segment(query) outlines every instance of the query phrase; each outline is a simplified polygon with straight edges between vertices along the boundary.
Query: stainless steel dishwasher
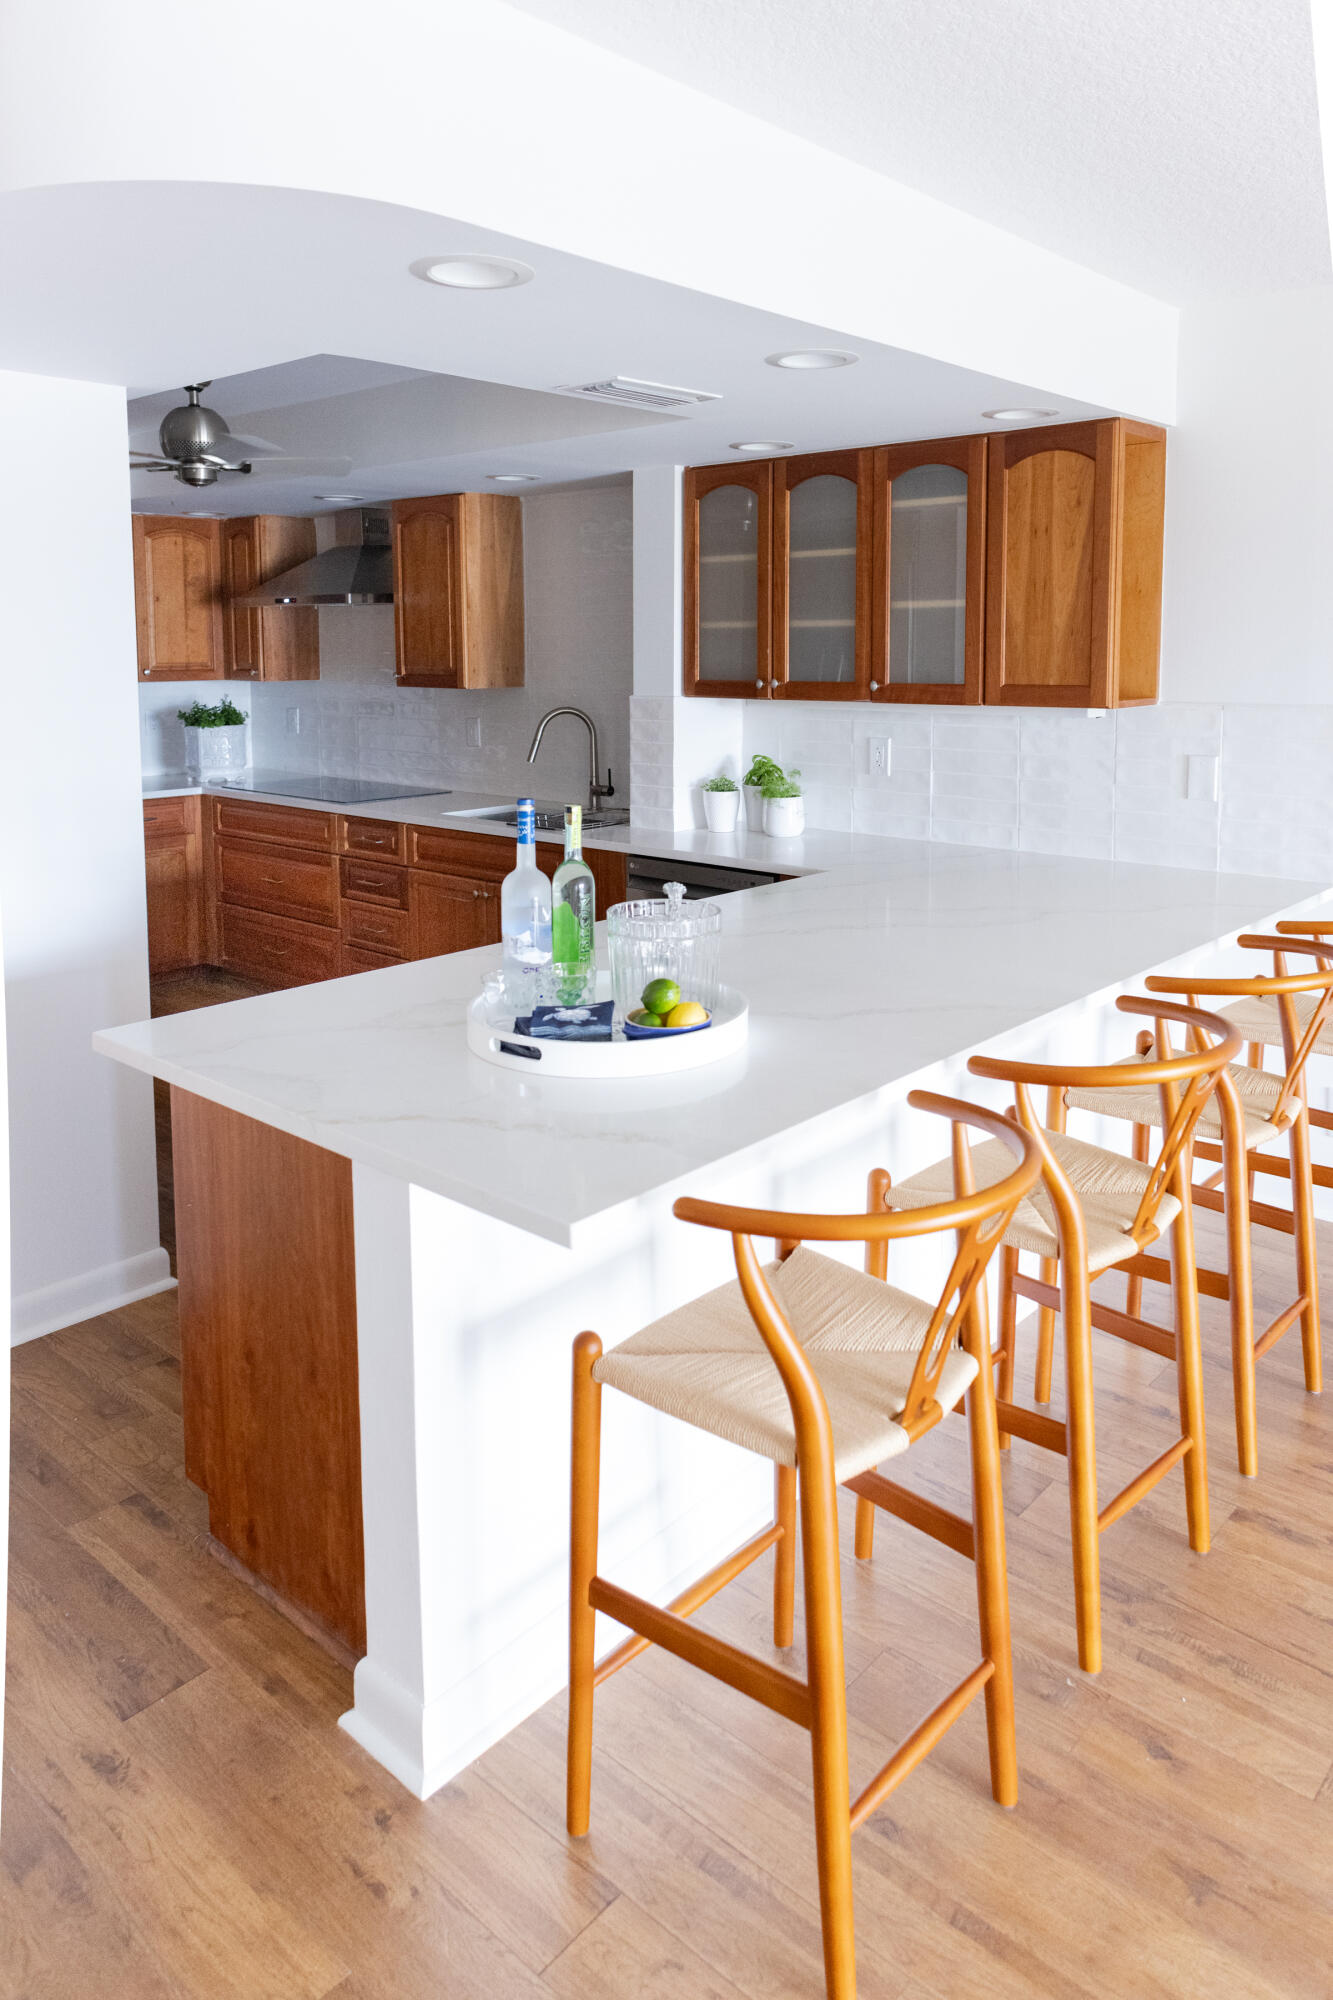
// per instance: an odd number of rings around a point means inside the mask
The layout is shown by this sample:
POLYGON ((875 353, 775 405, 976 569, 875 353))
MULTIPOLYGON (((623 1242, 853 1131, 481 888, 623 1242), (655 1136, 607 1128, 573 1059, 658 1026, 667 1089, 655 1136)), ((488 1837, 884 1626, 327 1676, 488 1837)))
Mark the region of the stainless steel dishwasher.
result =
POLYGON ((697 900, 771 884, 781 879, 780 875, 739 867, 734 868, 680 858, 672 859, 632 854, 628 857, 628 899, 662 898, 666 881, 677 881, 685 884, 686 900, 697 900))

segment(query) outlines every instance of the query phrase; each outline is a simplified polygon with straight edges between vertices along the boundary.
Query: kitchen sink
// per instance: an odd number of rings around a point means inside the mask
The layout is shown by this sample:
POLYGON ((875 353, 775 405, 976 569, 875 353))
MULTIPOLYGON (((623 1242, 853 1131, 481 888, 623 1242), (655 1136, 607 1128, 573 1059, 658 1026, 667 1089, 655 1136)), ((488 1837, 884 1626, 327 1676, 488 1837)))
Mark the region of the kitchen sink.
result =
MULTIPOLYGON (((595 809, 589 808, 583 810, 582 825, 584 830, 593 830, 627 824, 630 819, 629 808, 600 807, 595 809)), ((564 828, 564 806, 557 808, 537 808, 534 812, 535 830, 543 832, 561 832, 564 828)), ((518 811, 516 806, 456 815, 460 818, 483 819, 512 827, 517 827, 518 811)))

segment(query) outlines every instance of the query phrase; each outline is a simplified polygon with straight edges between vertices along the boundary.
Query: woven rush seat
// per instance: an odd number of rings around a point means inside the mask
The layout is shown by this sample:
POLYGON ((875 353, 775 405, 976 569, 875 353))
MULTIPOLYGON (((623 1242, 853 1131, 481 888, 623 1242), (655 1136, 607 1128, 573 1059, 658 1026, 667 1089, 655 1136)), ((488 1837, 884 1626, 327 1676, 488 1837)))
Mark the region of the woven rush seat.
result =
MULTIPOLYGON (((1076 1193, 1084 1220, 1090 1276, 1137 1255, 1137 1246, 1129 1233, 1151 1174, 1150 1166, 1048 1129, 1042 1135, 1076 1193)), ((1053 1260, 1060 1252, 1053 1205, 1044 1184, 1040 1181, 1019 1204, 1004 1238, 1005 1245, 1053 1260)), ((952 1186, 952 1164, 947 1158, 892 1186, 886 1198, 890 1208, 921 1207, 939 1201, 952 1186)), ((971 1149, 971 1160, 977 1188, 988 1187, 1008 1170, 1008 1156, 999 1142, 987 1141, 971 1149)), ((1164 1234, 1181 1212, 1177 1198, 1163 1193, 1154 1218, 1159 1234, 1164 1234)))
MULTIPOLYGON (((765 1265, 765 1276, 815 1371, 833 1428, 836 1479, 844 1481, 909 1448, 909 1436, 894 1420, 902 1411, 933 1308, 914 1296, 802 1245, 783 1262, 765 1265)), ((797 1464, 795 1435, 788 1396, 736 1282, 732 1281, 664 1316, 605 1354, 592 1368, 595 1381, 785 1466, 797 1464)), ((955 1408, 976 1376, 976 1362, 958 1347, 945 1360, 935 1399, 945 1411, 955 1408)), ((1013 1173, 1013 1153, 998 1141, 990 1143, 1001 1163, 994 1180, 1013 1173)))
MULTIPOLYGON (((1239 1031, 1246 1042, 1265 1046, 1282 1047, 1283 1039, 1279 1004, 1276 998, 1264 995, 1251 995, 1217 1008, 1217 1012, 1239 1031)), ((1303 1033, 1322 997, 1319 993, 1294 993, 1291 997, 1299 1028, 1303 1033)), ((1316 1039, 1312 1053, 1333 1055, 1333 1026, 1326 1026, 1316 1039)))
MULTIPOLYGON (((1300 1101, 1289 1095, 1278 1120, 1273 1115, 1284 1084, 1283 1075, 1232 1063, 1226 1070, 1236 1088, 1241 1106, 1247 1150, 1283 1137, 1300 1111, 1300 1101)), ((1066 1091, 1067 1106, 1155 1128, 1162 1126, 1160 1092, 1152 1086, 1126 1089, 1096 1089, 1072 1087, 1066 1091)), ((1221 1136, 1223 1119, 1216 1095, 1205 1105, 1198 1122, 1198 1134, 1215 1139, 1221 1136)), ((1248 1032, 1237 1019, 1234 1010, 1228 1009, 1225 1016, 1244 1034, 1248 1032)), ((1142 1063, 1140 1056, 1122 1058, 1124 1064, 1142 1063)), ((1275 1024, 1278 1010, 1273 1002, 1275 1024)), ((1280 1023, 1276 1039, 1281 1040, 1280 1023)))

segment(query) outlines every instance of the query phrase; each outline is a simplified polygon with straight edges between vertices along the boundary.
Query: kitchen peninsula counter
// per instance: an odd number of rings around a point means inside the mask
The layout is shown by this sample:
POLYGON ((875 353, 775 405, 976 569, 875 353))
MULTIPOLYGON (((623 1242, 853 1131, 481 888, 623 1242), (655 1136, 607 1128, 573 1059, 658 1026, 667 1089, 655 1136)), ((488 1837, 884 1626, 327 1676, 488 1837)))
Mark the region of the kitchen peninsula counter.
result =
MULTIPOLYGON (((322 1512, 320 1562, 364 1565, 364 1647, 346 1728, 417 1793, 425 1797, 560 1687, 564 1671, 568 1365, 573 1334, 593 1326, 608 1345, 728 1275, 728 1243, 673 1221, 670 1204, 684 1191, 769 1207, 859 1208, 871 1164, 906 1174, 942 1149, 935 1123, 903 1105, 915 1085, 985 1095, 964 1066, 981 1047, 1096 1057, 1124 1052, 1129 1034, 1108 1003, 1154 968, 1217 969, 1234 959, 1236 934, 1326 898, 1320 884, 862 838, 824 871, 724 900, 724 976, 751 1001, 748 1049, 713 1066, 656 1083, 584 1084, 500 1070, 467 1052, 463 1014, 498 952, 493 946, 111 1030, 95 1037, 98 1050, 169 1083, 192 1142, 180 1273, 186 1356, 197 1316, 210 1359, 194 1386, 225 1401, 221 1332, 243 1327, 248 1369, 300 1367, 303 1341, 351 1345, 352 1417, 345 1373, 328 1421, 360 1428, 341 1455, 343 1546, 322 1512)), ((666 1596, 754 1529, 768 1504, 768 1468, 718 1441, 612 1400, 602 1507, 605 1569, 645 1596, 666 1596)), ((320 1493, 287 1494, 287 1516, 321 1508, 320 1493)), ((279 1487, 296 1432, 271 1447, 279 1487)), ((274 1497, 258 1476, 247 1487, 252 1514, 274 1497)), ((268 1580, 260 1519, 249 1560, 268 1580)), ((245 1461, 247 1438, 231 1436, 224 1457, 245 1461)), ((193 1472, 216 1498, 201 1445, 193 1472)))

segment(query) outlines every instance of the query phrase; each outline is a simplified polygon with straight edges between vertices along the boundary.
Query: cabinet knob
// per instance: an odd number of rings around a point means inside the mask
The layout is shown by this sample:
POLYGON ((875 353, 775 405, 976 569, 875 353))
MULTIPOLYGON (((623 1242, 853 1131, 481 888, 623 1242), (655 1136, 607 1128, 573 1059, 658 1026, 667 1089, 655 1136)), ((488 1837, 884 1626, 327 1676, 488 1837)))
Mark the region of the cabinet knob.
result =
POLYGON ((762 692, 765 686, 765 682, 761 677, 755 681, 756 690, 762 692))
POLYGON ((474 899, 480 898, 482 892, 475 887, 472 892, 474 899))
POLYGON ((869 683, 870 691, 873 693, 879 691, 880 685, 877 681, 873 680, 869 683))
POLYGON ((143 671, 144 677, 150 677, 153 671, 152 666, 145 666, 142 671, 143 671))

